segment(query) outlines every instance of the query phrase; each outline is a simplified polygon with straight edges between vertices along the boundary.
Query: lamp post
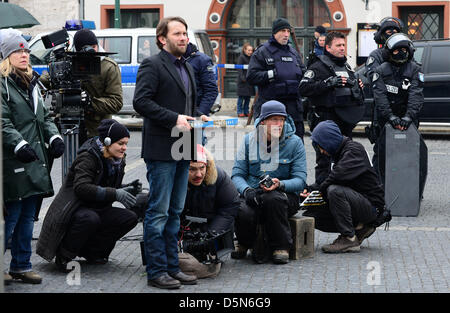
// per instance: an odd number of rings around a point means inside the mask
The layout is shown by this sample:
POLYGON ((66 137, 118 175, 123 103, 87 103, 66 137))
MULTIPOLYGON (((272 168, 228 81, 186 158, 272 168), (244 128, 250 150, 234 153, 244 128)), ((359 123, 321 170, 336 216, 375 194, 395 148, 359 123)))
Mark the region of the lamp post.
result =
POLYGON ((114 21, 114 28, 121 28, 120 10, 120 0, 115 0, 115 4, 114 21))

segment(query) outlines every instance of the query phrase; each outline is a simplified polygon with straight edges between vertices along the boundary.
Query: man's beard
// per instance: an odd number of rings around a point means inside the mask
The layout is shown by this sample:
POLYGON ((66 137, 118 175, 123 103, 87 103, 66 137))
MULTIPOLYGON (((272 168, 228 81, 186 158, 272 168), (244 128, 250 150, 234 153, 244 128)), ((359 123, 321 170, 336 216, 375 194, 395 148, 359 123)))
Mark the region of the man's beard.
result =
POLYGON ((172 42, 168 40, 167 41, 166 45, 169 52, 176 57, 181 57, 186 52, 187 46, 187 42, 186 45, 184 47, 180 47, 175 43, 172 42))

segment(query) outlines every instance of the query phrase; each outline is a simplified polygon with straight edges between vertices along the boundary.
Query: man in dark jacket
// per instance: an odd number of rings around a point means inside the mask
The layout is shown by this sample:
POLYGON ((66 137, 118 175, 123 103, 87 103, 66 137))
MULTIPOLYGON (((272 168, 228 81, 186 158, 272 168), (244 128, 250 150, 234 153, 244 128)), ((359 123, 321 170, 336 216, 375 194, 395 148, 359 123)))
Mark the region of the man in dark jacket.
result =
MULTIPOLYGON (((374 72, 372 76, 372 81, 377 120, 377 133, 380 137, 383 129, 386 123, 390 123, 393 128, 404 131, 412 124, 419 128, 419 113, 423 105, 424 99, 423 91, 424 75, 421 71, 421 67, 413 61, 414 49, 412 41, 403 33, 391 35, 387 41, 384 49, 388 55, 388 60, 378 67, 374 72)), ((372 162, 383 184, 385 179, 384 167, 385 163, 385 142, 381 140, 376 140, 374 147, 374 154, 372 162)))
MULTIPOLYGON (((345 54, 345 35, 339 32, 329 32, 326 38, 325 49, 324 55, 318 56, 316 60, 308 69, 300 83, 299 88, 300 92, 303 96, 307 96, 311 104, 311 115, 313 119, 309 121, 310 130, 313 130, 319 121, 332 120, 339 126, 341 132, 346 136, 351 138, 353 129, 362 117, 365 111, 362 95, 362 82, 358 79, 348 63, 345 54)), ((330 166, 330 158, 316 150, 315 183, 320 184, 328 174, 330 166)))
POLYGON ((205 115, 209 115, 211 107, 212 107, 217 97, 218 93, 217 81, 213 61, 208 55, 199 51, 195 44, 189 43, 186 50, 184 57, 189 64, 193 67, 195 75, 195 79, 197 87, 197 105, 198 111, 205 115))
POLYGON ((183 209, 187 191, 189 162, 193 158, 189 152, 193 146, 189 132, 192 128, 187 120, 194 120, 194 116, 200 116, 203 121, 209 120, 207 116, 198 112, 196 104, 196 87, 194 70, 191 65, 182 58, 186 50, 188 41, 187 32, 187 25, 183 18, 179 17, 163 18, 159 23, 156 31, 157 39, 157 44, 161 52, 144 60, 140 65, 137 75, 135 93, 133 104, 134 108, 144 119, 142 142, 142 154, 147 166, 147 177, 150 185, 149 204, 144 221, 144 242, 147 264, 148 284, 160 288, 178 289, 183 284, 197 284, 196 276, 186 275, 180 271, 178 260, 178 233, 180 225, 179 217, 183 209), (183 146, 183 155, 175 155, 180 151, 173 146, 181 141, 183 146))
POLYGON ((303 108, 298 87, 306 68, 299 53, 289 45, 289 40, 291 33, 291 26, 285 18, 280 18, 273 21, 272 30, 272 37, 265 43, 258 47, 251 57, 247 74, 247 80, 249 84, 258 86, 258 98, 254 104, 254 119, 258 118, 260 114, 262 104, 270 100, 276 100, 284 104, 288 113, 294 121, 295 127, 295 134, 303 140, 304 131, 303 116, 303 108))
POLYGON ((197 151, 197 162, 191 160, 189 170, 188 189, 184 209, 182 215, 182 221, 186 215, 197 217, 207 218, 207 223, 199 228, 204 232, 210 232, 214 231, 218 233, 232 229, 232 227, 240 205, 239 194, 230 178, 223 169, 216 166, 214 160, 208 151, 202 146, 198 144, 197 151))
POLYGON ((328 176, 317 188, 326 199, 337 230, 341 235, 331 244, 323 246, 322 250, 327 253, 358 252, 363 240, 373 234, 376 229, 373 225, 379 214, 383 213, 385 205, 384 198, 384 191, 371 164, 367 153, 362 145, 342 135, 340 130, 335 122, 328 120, 318 124, 312 133, 311 140, 322 153, 331 157, 334 162, 333 166, 328 176))

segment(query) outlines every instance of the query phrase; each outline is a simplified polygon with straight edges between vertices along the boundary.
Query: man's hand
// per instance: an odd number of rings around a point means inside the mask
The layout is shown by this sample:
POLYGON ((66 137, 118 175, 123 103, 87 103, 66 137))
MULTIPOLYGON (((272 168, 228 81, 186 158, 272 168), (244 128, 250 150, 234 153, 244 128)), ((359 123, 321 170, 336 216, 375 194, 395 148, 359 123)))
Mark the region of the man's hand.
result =
POLYGON ((274 190, 278 188, 279 188, 280 184, 280 180, 276 178, 272 178, 273 185, 269 188, 268 188, 261 184, 260 187, 265 192, 269 192, 274 190))
POLYGON ((200 118, 202 122, 207 122, 212 120, 213 119, 206 115, 201 115, 200 118))
POLYGON ((345 77, 339 76, 332 76, 323 81, 326 83, 327 87, 331 87, 333 88, 338 87, 342 87, 346 84, 347 80, 345 77))
POLYGON ((179 114, 177 119, 176 126, 178 129, 184 132, 185 131, 190 131, 192 128, 188 121, 188 120, 192 120, 193 122, 195 119, 193 117, 185 115, 179 114))
POLYGON ((359 79, 359 84, 360 88, 364 88, 364 85, 361 79, 359 79))
POLYGON ((258 197, 258 193, 256 189, 252 188, 247 188, 244 192, 244 197, 247 205, 254 207, 258 206, 259 204, 258 197))
POLYGON ((299 195, 301 196, 299 197, 305 198, 309 196, 310 195, 310 191, 309 193, 308 190, 305 188, 299 195))
POLYGON ((402 130, 402 126, 399 124, 401 123, 401 119, 399 117, 395 115, 391 115, 389 118, 389 122, 392 126, 393 128, 397 129, 402 130))

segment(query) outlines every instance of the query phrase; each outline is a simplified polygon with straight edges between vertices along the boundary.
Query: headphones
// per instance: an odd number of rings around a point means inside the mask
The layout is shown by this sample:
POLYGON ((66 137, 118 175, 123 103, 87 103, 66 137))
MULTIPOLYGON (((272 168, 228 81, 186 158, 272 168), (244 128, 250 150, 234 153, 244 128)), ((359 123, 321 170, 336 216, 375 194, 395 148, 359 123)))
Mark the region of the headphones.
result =
POLYGON ((113 126, 114 125, 117 123, 112 123, 110 127, 109 128, 108 133, 104 140, 105 147, 106 146, 110 146, 112 143, 112 139, 108 136, 110 136, 110 132, 113 126))

